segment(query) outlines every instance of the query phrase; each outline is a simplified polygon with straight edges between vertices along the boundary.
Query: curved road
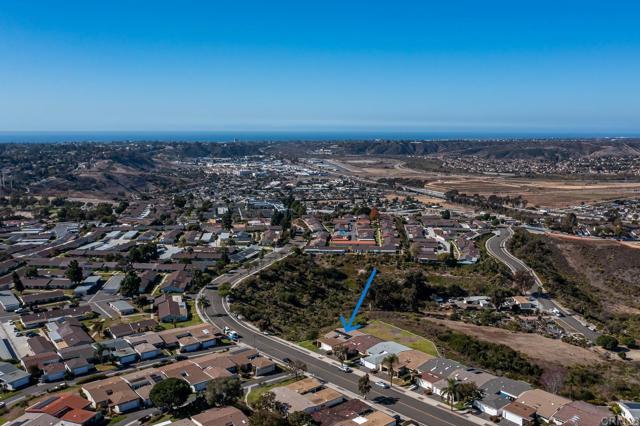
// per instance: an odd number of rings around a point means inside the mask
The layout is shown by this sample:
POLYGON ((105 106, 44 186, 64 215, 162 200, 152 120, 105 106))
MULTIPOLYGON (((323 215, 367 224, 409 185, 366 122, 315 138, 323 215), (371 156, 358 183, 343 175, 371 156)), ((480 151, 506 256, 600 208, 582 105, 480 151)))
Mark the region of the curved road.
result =
POLYGON ((593 343, 601 335, 598 332, 591 330, 580 321, 568 313, 545 292, 541 281, 533 269, 527 266, 525 262, 511 254, 507 248, 507 243, 514 233, 511 227, 498 229, 497 234, 487 240, 485 245, 488 253, 493 257, 503 263, 514 273, 520 271, 525 271, 531 273, 535 280, 535 284, 531 291, 532 296, 535 298, 543 309, 549 312, 556 309, 564 315, 561 317, 557 317, 556 321, 565 328, 580 333, 593 343))
MULTIPOLYGON (((222 329, 228 327, 237 331, 242 337, 243 343, 255 348, 265 355, 277 360, 287 358, 300 360, 308 366, 308 372, 344 391, 358 394, 358 375, 345 373, 338 370, 338 363, 328 358, 312 356, 294 345, 282 342, 275 338, 263 334, 239 321, 235 317, 228 315, 224 302, 215 289, 208 289, 204 288, 201 292, 210 304, 201 314, 204 319, 222 329)), ((424 425, 433 426, 470 426, 480 424, 491 424, 469 414, 469 421, 460 415, 449 413, 447 407, 439 408, 407 395, 407 390, 397 388, 382 390, 373 385, 368 398, 374 403, 382 405, 406 418, 414 419, 424 425)), ((235 285, 245 278, 269 266, 273 263, 287 256, 293 248, 288 247, 279 253, 271 253, 261 260, 258 266, 251 269, 242 268, 232 275, 223 275, 214 280, 214 284, 230 283, 235 285)), ((372 381, 377 381, 376 376, 372 376, 372 381)), ((420 399, 426 399, 420 395, 420 399)))

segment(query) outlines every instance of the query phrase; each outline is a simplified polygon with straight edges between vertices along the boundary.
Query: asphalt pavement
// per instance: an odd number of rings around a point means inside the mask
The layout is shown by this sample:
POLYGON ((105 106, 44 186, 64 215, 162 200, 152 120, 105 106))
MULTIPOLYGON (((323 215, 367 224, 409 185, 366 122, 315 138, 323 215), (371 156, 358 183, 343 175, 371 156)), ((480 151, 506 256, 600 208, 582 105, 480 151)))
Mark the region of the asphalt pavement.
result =
POLYGON ((550 312, 555 309, 562 313, 563 316, 555 318, 558 323, 566 329, 582 334, 589 340, 594 343, 601 334, 590 329, 557 302, 550 298, 549 294, 544 291, 543 283, 533 269, 529 267, 526 263, 509 252, 507 246, 508 240, 513 236, 513 231, 511 227, 498 229, 497 234, 487 240, 486 245, 487 252, 493 257, 503 263, 514 273, 520 271, 531 273, 535 280, 535 284, 532 288, 530 293, 538 302, 543 309, 550 312))

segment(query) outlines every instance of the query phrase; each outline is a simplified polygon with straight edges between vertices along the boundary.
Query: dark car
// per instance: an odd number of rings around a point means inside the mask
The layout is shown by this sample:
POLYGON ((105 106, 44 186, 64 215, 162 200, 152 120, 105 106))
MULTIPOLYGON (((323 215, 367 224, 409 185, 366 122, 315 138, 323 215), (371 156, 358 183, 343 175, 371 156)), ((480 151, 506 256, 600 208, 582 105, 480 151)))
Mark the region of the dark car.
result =
POLYGON ((281 360, 285 363, 289 364, 291 363, 291 359, 287 357, 286 357, 281 360))

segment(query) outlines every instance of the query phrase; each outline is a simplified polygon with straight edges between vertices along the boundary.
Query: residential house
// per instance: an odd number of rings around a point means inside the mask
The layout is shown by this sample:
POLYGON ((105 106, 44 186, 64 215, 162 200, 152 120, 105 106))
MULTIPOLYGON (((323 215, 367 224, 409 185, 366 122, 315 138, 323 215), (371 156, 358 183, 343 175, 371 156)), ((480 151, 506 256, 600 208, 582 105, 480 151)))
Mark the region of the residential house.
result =
POLYGON ((93 339, 85 332, 80 321, 74 318, 68 317, 53 321, 48 322, 46 326, 49 339, 58 349, 93 343, 93 339))
POLYGON ((606 424, 614 424, 607 421, 613 421, 613 417, 611 412, 607 406, 598 406, 582 401, 573 401, 560 408, 550 419, 558 426, 564 425, 571 426, 600 426, 606 424))
POLYGON ((27 413, 44 413, 61 420, 66 425, 70 424, 75 425, 86 425, 91 423, 98 418, 98 412, 87 410, 91 405, 90 401, 70 392, 66 392, 56 395, 52 395, 37 403, 29 407, 24 411, 27 413))
POLYGON ((11 391, 19 389, 28 385, 31 379, 31 375, 25 371, 18 368, 12 364, 4 362, 0 362, 0 385, 2 389, 11 391))
POLYGON ((474 406, 484 413, 493 416, 501 416, 503 408, 519 397, 524 392, 533 388, 528 383, 521 381, 514 380, 504 377, 497 377, 485 383, 481 388, 483 392, 483 398, 474 402, 474 406))
POLYGON ((158 319, 162 322, 169 323, 187 321, 189 318, 189 310, 187 304, 185 303, 180 295, 173 295, 165 293, 154 300, 154 304, 157 308, 158 314, 158 319))
POLYGON ((58 381, 64 379, 66 371, 67 371, 64 363, 57 362, 50 364, 44 365, 42 369, 43 374, 40 379, 45 382, 51 382, 58 381))
POLYGON ((371 370, 384 370, 383 362, 384 358, 391 354, 397 355, 402 352, 410 350, 410 348, 395 342, 386 341, 375 345, 369 348, 367 357, 361 359, 360 361, 362 365, 371 370))
POLYGON ((421 374, 416 383, 421 387, 432 392, 435 392, 435 384, 445 378, 449 377, 453 371, 466 367, 455 361, 444 358, 434 358, 426 362, 418 367, 418 370, 421 374))
POLYGON ((535 421, 535 417, 536 409, 524 404, 517 401, 514 401, 504 407, 502 411, 502 417, 518 426, 533 426, 535 421))
POLYGON ((192 417, 190 420, 198 426, 249 426, 249 419, 238 409, 234 407, 217 407, 205 411, 192 417))
POLYGON ((12 312, 19 308, 20 308, 20 302, 11 291, 7 290, 2 290, 4 291, 0 291, 0 306, 7 312, 12 312))
POLYGON ((208 382, 212 380, 213 378, 197 365, 189 360, 183 360, 175 363, 160 367, 157 369, 169 378, 176 378, 184 380, 189 384, 194 392, 198 392, 204 390, 206 387, 208 382))
POLYGON ((545 421, 545 422, 549 422, 554 414, 561 408, 572 401, 568 399, 539 389, 534 389, 523 392, 515 402, 531 407, 535 410, 536 416, 545 421))
POLYGON ((122 377, 112 377, 102 380, 86 383, 82 385, 81 390, 91 402, 93 408, 97 409, 102 407, 111 409, 114 413, 122 413, 137 409, 141 406, 141 400, 138 394, 132 390, 128 383, 122 377))
POLYGON ((138 355, 141 361, 155 358, 161 354, 161 350, 149 343, 142 343, 138 345, 133 347, 134 350, 138 355))
POLYGON ((62 290, 55 290, 53 291, 41 292, 36 293, 24 294, 21 297, 24 304, 28 306, 44 304, 59 301, 65 300, 66 296, 62 290))
POLYGON ((160 286, 160 290, 164 293, 184 293, 192 279, 192 275, 188 272, 183 270, 179 270, 170 273, 165 277, 160 286))
POLYGON ((112 337, 116 338, 120 338, 132 335, 154 330, 158 324, 155 320, 151 319, 146 319, 135 322, 129 323, 123 323, 114 325, 109 328, 109 333, 112 337))
POLYGON ((65 361, 65 367, 67 371, 75 376, 80 376, 86 374, 95 368, 93 364, 89 363, 85 358, 72 358, 72 359, 65 361))
POLYGON ((129 315, 137 311, 131 304, 124 300, 117 300, 115 301, 109 302, 109 306, 121 316, 129 315))

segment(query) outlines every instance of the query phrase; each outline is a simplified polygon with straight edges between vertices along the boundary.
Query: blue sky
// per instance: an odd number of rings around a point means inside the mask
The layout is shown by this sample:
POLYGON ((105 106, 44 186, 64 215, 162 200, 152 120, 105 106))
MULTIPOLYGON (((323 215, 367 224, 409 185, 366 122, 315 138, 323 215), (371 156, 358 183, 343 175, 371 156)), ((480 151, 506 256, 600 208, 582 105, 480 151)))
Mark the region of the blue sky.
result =
POLYGON ((640 133, 640 1, 443 1, 135 1, 4 1, 0 2, 0 131, 135 130, 358 130, 511 131, 640 133))

